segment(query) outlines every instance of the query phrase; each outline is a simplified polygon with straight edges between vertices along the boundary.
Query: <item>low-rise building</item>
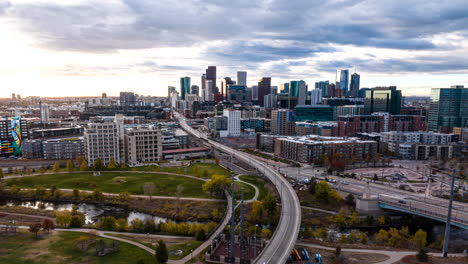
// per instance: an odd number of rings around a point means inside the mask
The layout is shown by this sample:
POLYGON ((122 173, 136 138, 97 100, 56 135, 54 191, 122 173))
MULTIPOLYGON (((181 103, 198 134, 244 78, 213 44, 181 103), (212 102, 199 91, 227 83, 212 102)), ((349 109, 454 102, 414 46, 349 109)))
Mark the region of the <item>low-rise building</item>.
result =
POLYGON ((73 160, 84 155, 84 141, 82 137, 77 138, 70 138, 52 139, 43 141, 42 146, 43 144, 43 155, 44 159, 49 160, 73 160))

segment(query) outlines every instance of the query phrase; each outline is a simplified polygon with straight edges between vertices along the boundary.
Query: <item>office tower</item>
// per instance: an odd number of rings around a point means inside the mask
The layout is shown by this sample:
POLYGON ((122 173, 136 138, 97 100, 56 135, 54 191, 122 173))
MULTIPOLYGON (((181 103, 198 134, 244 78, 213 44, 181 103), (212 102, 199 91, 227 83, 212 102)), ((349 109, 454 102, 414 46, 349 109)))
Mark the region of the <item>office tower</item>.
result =
POLYGON ((107 94, 106 93, 102 93, 102 97, 103 99, 107 98, 107 94))
POLYGON ((172 86, 168 86, 168 97, 170 97, 172 93, 172 92, 176 91, 176 87, 172 86))
POLYGON ((191 88, 191 94, 199 96, 199 86, 197 85, 192 85, 191 88))
POLYGON ((190 94, 190 91, 191 81, 190 77, 181 77, 180 80, 180 84, 181 100, 185 100, 185 96, 186 94, 190 94))
POLYGON ((278 87, 276 86, 271 86, 270 93, 271 94, 275 94, 275 96, 278 92, 278 87))
POLYGON ((131 105, 135 105, 136 100, 135 95, 133 92, 120 92, 120 105, 127 106, 131 105))
POLYGON ((247 72, 243 71, 238 71, 237 74, 237 85, 240 85, 247 86, 247 72))
POLYGON ((105 165, 109 164, 110 160, 114 159, 118 163, 120 163, 120 136, 118 132, 117 125, 116 123, 109 121, 105 122, 99 123, 89 123, 87 128, 85 128, 84 133, 85 155, 87 161, 89 166, 93 166, 94 163, 98 158, 102 160, 103 164, 105 165))
POLYGON ((284 93, 289 94, 289 83, 281 83, 280 86, 280 93, 284 93))
POLYGON ((273 109, 278 107, 278 95, 274 94, 269 94, 264 96, 264 107, 268 109, 273 109))
POLYGON ((49 120, 49 105, 44 103, 40 102, 40 114, 41 122, 48 122, 49 120))
POLYGON ((254 101, 258 101, 258 86, 252 86, 252 100, 254 101))
POLYGON ((305 81, 301 81, 303 80, 299 81, 291 81, 289 87, 289 96, 292 97, 297 97, 297 105, 305 105, 305 104, 307 97, 307 87, 305 81))
POLYGON ((311 105, 313 105, 320 104, 322 101, 322 96, 323 90, 321 88, 317 88, 311 91, 311 105))
POLYGON ((345 97, 348 96, 349 78, 349 70, 345 69, 343 70, 337 70, 337 77, 336 81, 339 82, 339 87, 338 84, 337 83, 337 87, 342 90, 343 90, 343 94, 345 97))
POLYGON ((376 112, 387 112, 393 115, 397 115, 400 114, 402 102, 402 98, 401 91, 396 89, 396 86, 390 86, 388 87, 376 87, 366 92, 364 100, 364 108, 365 114, 370 114, 376 112))
POLYGON ((332 83, 328 85, 327 94, 327 96, 332 98, 335 97, 335 91, 336 87, 335 84, 332 83))
POLYGON ((235 84, 235 80, 234 82, 230 77, 226 77, 221 80, 221 93, 223 96, 223 100, 229 100, 229 98, 227 98, 228 94, 228 86, 231 85, 235 84))
POLYGON ((293 116, 293 111, 288 109, 280 109, 276 110, 272 110, 271 117, 271 130, 272 134, 277 135, 294 135, 295 128, 295 124, 293 116))
POLYGON ((213 93, 215 94, 219 93, 217 86, 217 79, 216 66, 208 66, 208 67, 206 70, 206 80, 211 80, 213 84, 213 93))
POLYGON ((358 98, 365 98, 366 93, 372 89, 369 88, 361 88, 360 90, 359 88, 358 94, 358 98))
POLYGON ((204 97, 205 95, 204 101, 213 101, 214 99, 214 91, 213 93, 214 88, 214 84, 212 80, 208 80, 208 78, 205 82, 205 92, 204 97))
POLYGON ((206 89, 206 85, 205 87, 206 81, 206 74, 202 74, 201 79, 201 89, 202 91, 206 89))
POLYGON ((269 77, 262 77, 258 82, 258 105, 263 106, 264 106, 264 96, 271 93, 271 78, 269 77))
POLYGON ((135 165, 152 162, 156 162, 162 160, 163 155, 162 152, 162 134, 161 129, 151 125, 147 127, 139 127, 127 128, 125 131, 125 156, 126 162, 130 165, 135 165))
POLYGON ((225 116, 228 118, 227 131, 229 137, 236 137, 240 136, 240 125, 241 111, 238 110, 226 109, 224 110, 223 111, 223 116, 225 116))
POLYGON ((12 100, 16 100, 16 94, 14 93, 12 93, 12 100))
POLYGON ((334 108, 328 105, 299 105, 294 108, 294 112, 295 120, 296 122, 309 121, 315 122, 320 121, 332 121, 334 117, 334 108))
POLYGON ((179 99, 179 95, 177 91, 175 90, 171 92, 170 98, 171 106, 172 108, 176 108, 177 104, 177 100, 179 99))
POLYGON ((330 96, 328 94, 328 90, 329 82, 328 80, 326 81, 320 81, 315 83, 315 88, 317 89, 321 89, 322 91, 322 97, 330 96))
POLYGON ((351 75, 351 80, 349 94, 350 97, 355 97, 357 99, 360 86, 360 75, 356 73, 355 73, 351 75))
POLYGON ((251 89, 249 89, 245 86, 232 84, 228 86, 227 91, 227 95, 226 100, 230 102, 238 103, 251 102, 252 100, 252 93, 251 89))
POLYGON ((463 86, 451 86, 451 88, 432 88, 430 100, 431 98, 428 120, 428 127, 430 131, 451 132, 454 127, 468 127, 468 89, 463 86))

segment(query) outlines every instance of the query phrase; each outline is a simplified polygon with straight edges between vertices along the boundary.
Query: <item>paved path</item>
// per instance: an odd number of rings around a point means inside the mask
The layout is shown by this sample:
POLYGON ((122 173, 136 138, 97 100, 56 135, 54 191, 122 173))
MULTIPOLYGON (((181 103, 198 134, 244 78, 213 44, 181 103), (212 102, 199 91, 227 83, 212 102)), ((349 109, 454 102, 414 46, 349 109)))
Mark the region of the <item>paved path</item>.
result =
POLYGON ((23 214, 19 213, 13 213, 0 211, 0 213, 13 216, 16 216, 31 217, 43 219, 47 219, 51 220, 55 222, 55 218, 50 217, 46 216, 36 215, 23 214))
POLYGON ((244 181, 238 178, 243 174, 238 174, 240 175, 236 175, 234 178, 238 181, 248 185, 254 188, 255 190, 255 194, 253 198, 249 200, 245 200, 244 202, 248 203, 252 202, 256 200, 258 200, 259 193, 259 189, 255 185, 248 182, 244 181))
POLYGON ((309 210, 317 211, 330 214, 336 215, 337 213, 337 212, 326 210, 318 208, 305 206, 301 206, 301 208, 309 210))

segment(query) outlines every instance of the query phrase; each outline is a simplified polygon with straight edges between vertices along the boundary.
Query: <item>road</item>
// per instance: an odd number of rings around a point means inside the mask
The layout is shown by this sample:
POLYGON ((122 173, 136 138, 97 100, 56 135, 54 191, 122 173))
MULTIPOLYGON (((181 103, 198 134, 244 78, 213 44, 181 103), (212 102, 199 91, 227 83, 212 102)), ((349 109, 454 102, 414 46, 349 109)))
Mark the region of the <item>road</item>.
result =
POLYGON ((188 125, 183 117, 178 113, 174 112, 182 128, 198 138, 205 139, 206 142, 218 149, 231 154, 237 158, 258 168, 263 168, 264 173, 276 187, 281 199, 281 209, 280 220, 271 240, 266 246, 257 259, 255 263, 285 263, 290 253, 294 246, 299 233, 301 218, 301 209, 299 200, 294 190, 286 179, 285 179, 276 171, 269 166, 255 158, 253 158, 245 153, 231 148, 211 140, 205 135, 195 130, 188 125))

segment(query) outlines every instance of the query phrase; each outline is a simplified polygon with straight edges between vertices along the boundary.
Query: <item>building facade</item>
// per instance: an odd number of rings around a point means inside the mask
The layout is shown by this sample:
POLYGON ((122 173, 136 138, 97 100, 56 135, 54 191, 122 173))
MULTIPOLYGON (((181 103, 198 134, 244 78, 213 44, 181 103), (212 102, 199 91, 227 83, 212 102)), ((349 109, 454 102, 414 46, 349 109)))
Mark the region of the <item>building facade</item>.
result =
POLYGON ((271 130, 272 134, 277 135, 294 135, 295 122, 294 121, 293 112, 292 110, 284 109, 280 109, 276 110, 272 110, 271 117, 271 130))
POLYGON ((85 128, 84 134, 85 156, 89 166, 92 166, 97 159, 101 159, 104 164, 108 164, 113 158, 117 163, 121 163, 120 148, 120 135, 116 123, 112 122, 102 122, 100 123, 89 123, 87 128, 85 128))
POLYGON ((454 127, 468 127, 468 89, 463 86, 453 86, 450 88, 432 88, 431 93, 431 99, 428 120, 428 127, 430 131, 451 132, 454 127))
POLYGON ((125 159, 127 164, 132 165, 136 165, 144 163, 149 163, 158 161, 162 160, 163 156, 162 151, 163 151, 162 144, 162 134, 161 129, 154 126, 149 126, 147 127, 139 127, 127 128, 125 131, 125 159))

